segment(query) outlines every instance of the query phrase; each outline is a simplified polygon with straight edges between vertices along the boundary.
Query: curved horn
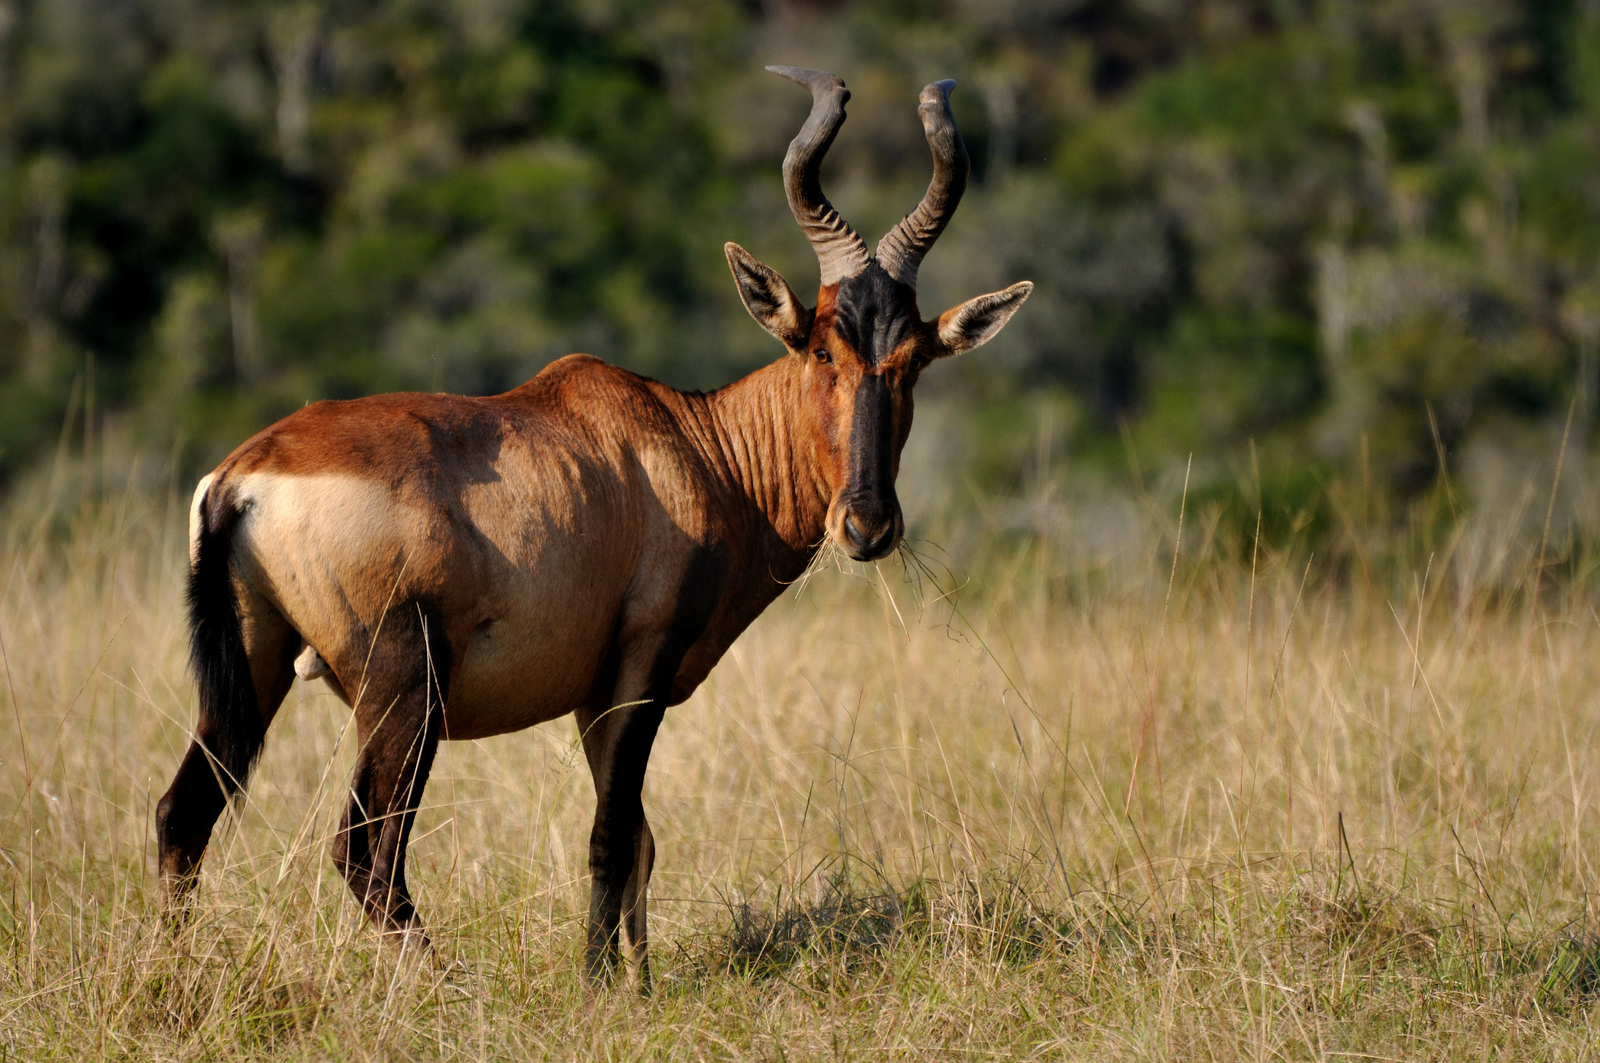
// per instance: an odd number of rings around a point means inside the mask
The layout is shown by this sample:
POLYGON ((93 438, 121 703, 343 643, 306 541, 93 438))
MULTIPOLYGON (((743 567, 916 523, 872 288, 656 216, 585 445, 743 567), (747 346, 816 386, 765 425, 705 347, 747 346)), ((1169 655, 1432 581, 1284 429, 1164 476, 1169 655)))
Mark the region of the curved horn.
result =
POLYGON ((968 155, 950 109, 949 94, 956 82, 948 79, 927 85, 920 94, 919 112, 934 161, 933 178, 920 204, 880 241, 875 254, 879 265, 895 279, 915 289, 919 265, 953 215, 966 187, 970 165, 968 155))
POLYGON ((830 73, 793 67, 770 66, 765 69, 809 88, 814 100, 810 116, 790 144, 783 165, 785 191, 792 213, 816 252, 821 269, 821 284, 826 286, 861 273, 871 260, 864 242, 822 193, 819 176, 821 162, 845 118, 844 105, 851 96, 842 79, 830 73))

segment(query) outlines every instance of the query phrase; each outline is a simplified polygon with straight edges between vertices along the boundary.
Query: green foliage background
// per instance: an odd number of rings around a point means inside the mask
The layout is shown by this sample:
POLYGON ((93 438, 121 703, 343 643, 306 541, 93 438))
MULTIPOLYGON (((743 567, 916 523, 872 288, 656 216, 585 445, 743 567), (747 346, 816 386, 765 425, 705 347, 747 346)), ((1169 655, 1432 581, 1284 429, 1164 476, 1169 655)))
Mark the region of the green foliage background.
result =
POLYGON ((0 480, 15 485, 77 433, 118 452, 172 453, 185 473, 217 460, 246 435, 309 400, 407 388, 487 394, 513 386, 565 352, 582 349, 681 386, 713 387, 779 353, 739 306, 720 248, 734 238, 809 291, 816 265, 783 204, 778 165, 809 103, 801 90, 760 70, 771 61, 822 67, 844 75, 855 97, 823 178, 835 203, 873 240, 915 202, 930 172, 914 102, 926 80, 957 77, 956 110, 976 163, 973 188, 923 272, 923 313, 1022 278, 1039 283, 1032 301, 994 345, 931 374, 923 390, 963 428, 950 460, 978 492, 1014 490, 1041 448, 1111 478, 1200 457, 1199 483, 1225 484, 1248 461, 1254 486, 1298 507, 1332 477, 1360 478, 1369 491, 1400 502, 1425 496, 1459 462, 1462 495, 1559 437, 1571 409, 1575 451, 1588 449, 1600 387, 1600 6, 1590 0, 582 0, 0 0, 0 480))

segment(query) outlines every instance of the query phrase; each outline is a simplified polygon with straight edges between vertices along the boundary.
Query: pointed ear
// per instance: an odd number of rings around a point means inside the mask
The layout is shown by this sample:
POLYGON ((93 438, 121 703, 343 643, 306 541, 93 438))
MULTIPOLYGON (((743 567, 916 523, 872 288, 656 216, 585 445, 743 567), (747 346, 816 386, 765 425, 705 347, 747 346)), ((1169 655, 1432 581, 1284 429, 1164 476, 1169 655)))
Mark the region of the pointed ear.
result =
POLYGON ((998 334, 1030 294, 1034 286, 1031 281, 1022 281, 1002 291, 976 297, 943 313, 937 323, 938 357, 954 355, 980 346, 998 334))
POLYGON ((781 275, 757 260, 737 244, 730 242, 725 245, 725 252, 742 300, 749 313, 761 326, 791 349, 803 352, 809 337, 813 313, 804 306, 781 275))

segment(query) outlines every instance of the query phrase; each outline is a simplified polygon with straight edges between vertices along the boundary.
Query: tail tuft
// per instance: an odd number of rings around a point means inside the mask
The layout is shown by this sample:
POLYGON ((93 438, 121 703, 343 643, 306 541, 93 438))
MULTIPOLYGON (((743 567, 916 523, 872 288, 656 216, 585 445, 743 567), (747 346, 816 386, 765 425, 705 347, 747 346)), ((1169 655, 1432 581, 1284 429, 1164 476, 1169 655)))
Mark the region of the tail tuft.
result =
POLYGON ((197 682, 199 698, 198 738, 212 758, 225 794, 232 798, 241 792, 264 743, 265 731, 257 702, 230 572, 233 533, 239 516, 229 490, 212 483, 198 501, 188 592, 191 667, 197 682))

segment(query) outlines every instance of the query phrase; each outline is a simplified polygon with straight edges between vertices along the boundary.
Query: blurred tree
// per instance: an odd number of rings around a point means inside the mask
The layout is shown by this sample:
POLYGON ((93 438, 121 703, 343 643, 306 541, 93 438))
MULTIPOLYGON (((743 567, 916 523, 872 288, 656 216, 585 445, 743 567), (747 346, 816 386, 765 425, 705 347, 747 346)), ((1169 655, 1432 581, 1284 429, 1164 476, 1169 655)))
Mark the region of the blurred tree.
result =
MULTIPOLYGON (((784 206, 777 167, 806 101, 759 66, 776 60, 838 69, 856 93, 827 178, 836 203, 873 238, 919 196, 928 164, 912 102, 923 81, 952 74, 976 172, 966 204, 924 273, 924 311, 1027 275, 1040 284, 1028 310, 989 352, 932 374, 929 389, 949 402, 1007 410, 1026 391, 1041 394, 1057 448, 1219 456, 1253 444, 1267 464, 1336 466, 1362 460, 1401 498, 1425 489, 1450 453, 1509 425, 1544 425, 1579 398, 1586 440, 1600 394, 1600 10, 1574 0, 551 0, 0 0, 0 483, 35 463, 86 399, 130 446, 186 441, 191 466, 215 459, 250 431, 307 400, 406 387, 488 393, 518 384, 556 356, 580 348, 684 386, 712 386, 777 354, 739 308, 719 248, 737 238, 806 288, 815 270, 784 206)), ((1009 414, 972 420, 989 435, 1022 423, 1009 414)))

